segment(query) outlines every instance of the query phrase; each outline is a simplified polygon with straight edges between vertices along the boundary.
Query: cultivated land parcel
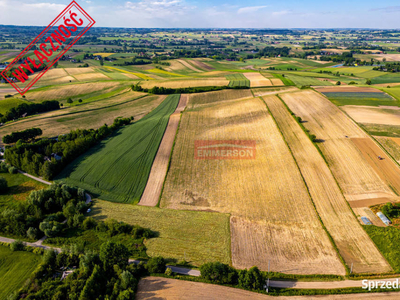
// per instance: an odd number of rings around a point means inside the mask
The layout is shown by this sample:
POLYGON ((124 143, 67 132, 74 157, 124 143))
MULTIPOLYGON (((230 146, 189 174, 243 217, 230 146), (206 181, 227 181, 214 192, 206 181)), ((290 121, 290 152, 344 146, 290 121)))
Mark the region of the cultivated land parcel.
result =
POLYGON ((298 169, 272 117, 261 100, 256 98, 218 102, 218 92, 208 94, 191 96, 187 109, 183 114, 174 150, 161 201, 161 207, 180 209, 207 210, 231 213, 232 262, 235 267, 244 268, 257 265, 266 270, 269 259, 272 270, 276 271, 299 274, 344 274, 344 269, 319 221, 298 169), (194 160, 194 148, 195 140, 228 140, 254 140, 257 144, 257 156, 255 160, 194 160))
POLYGON ((167 125, 170 116, 176 109, 180 97, 178 94, 169 96, 154 110, 135 124, 124 129, 114 137, 108 139, 97 146, 71 164, 58 179, 63 180, 72 184, 78 184, 85 187, 89 191, 111 201, 130 203, 139 201, 145 187, 153 161, 167 125), (118 149, 118 153, 115 153, 115 149, 118 149))
MULTIPOLYGON (((400 71, 389 72, 383 58, 390 62, 400 61, 395 47, 398 37, 368 31, 376 39, 388 39, 395 43, 380 54, 368 53, 377 45, 357 45, 365 33, 342 34, 336 31, 307 31, 307 35, 233 31, 175 32, 157 30, 141 33, 122 34, 116 29, 99 30, 103 34, 87 44, 77 45, 76 52, 60 61, 57 68, 52 68, 24 98, 0 82, 0 117, 9 116, 0 127, 0 137, 34 127, 42 128, 42 137, 55 139, 76 129, 96 129, 119 118, 135 117, 133 122, 98 143, 63 169, 56 179, 86 189, 95 200, 89 215, 99 221, 111 219, 151 229, 156 237, 143 240, 149 257, 164 256, 170 263, 189 264, 196 267, 209 262, 220 262, 241 269, 254 267, 285 273, 272 276, 304 280, 305 274, 322 280, 322 275, 331 280, 345 276, 375 274, 394 276, 399 269, 399 219, 387 228, 374 213, 386 202, 398 203, 400 192, 400 71), (211 160, 195 158, 195 141, 255 141, 256 159, 238 160, 211 160), (17 105, 40 103, 47 100, 58 100, 62 109, 18 117, 14 112, 17 105), (348 39, 357 46, 347 49, 355 59, 367 59, 361 63, 340 60, 348 39), (323 50, 316 41, 323 36, 328 43, 323 50), (360 217, 368 217, 373 225, 364 226, 360 217)), ((6 279, 0 298, 21 287, 27 275, 20 272, 19 260, 30 272, 36 267, 36 256, 12 252, 0 250, 0 276, 6 265, 6 279)), ((27 200, 29 192, 44 187, 21 174, 3 174, 10 191, 0 196, 0 215, 6 210, 14 209, 27 200)), ((154 296, 151 284, 155 283, 154 293, 161 297, 183 297, 179 282, 151 278, 142 281, 138 299, 154 296)), ((52 161, 52 157, 64 157, 64 152, 50 149, 36 159, 52 161)), ((193 297, 205 298, 204 283, 184 285, 194 290, 193 297)), ((16 50, 1 49, 0 65, 15 56, 16 50)), ((215 297, 228 297, 232 291, 213 287, 215 297)), ((6 147, 27 147, 32 140, 10 144, 6 147)), ((60 242, 76 232, 70 228, 61 234, 60 242)), ((32 151, 21 154, 21 161, 31 159, 32 151)), ((9 34, 5 42, 0 39, 0 49, 14 38, 9 34)), ((242 297, 253 297, 246 293, 238 293, 242 297)))

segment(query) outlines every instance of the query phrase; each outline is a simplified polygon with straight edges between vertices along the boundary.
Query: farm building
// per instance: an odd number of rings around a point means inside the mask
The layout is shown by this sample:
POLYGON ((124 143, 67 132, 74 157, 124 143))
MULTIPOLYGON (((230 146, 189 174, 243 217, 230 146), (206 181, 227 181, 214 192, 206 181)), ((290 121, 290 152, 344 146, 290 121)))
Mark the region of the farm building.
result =
POLYGON ((362 216, 361 219, 365 226, 366 225, 372 225, 371 221, 366 217, 364 216, 362 216))
POLYGON ((382 221, 385 225, 389 226, 391 223, 391 222, 382 212, 378 212, 377 215, 382 221))

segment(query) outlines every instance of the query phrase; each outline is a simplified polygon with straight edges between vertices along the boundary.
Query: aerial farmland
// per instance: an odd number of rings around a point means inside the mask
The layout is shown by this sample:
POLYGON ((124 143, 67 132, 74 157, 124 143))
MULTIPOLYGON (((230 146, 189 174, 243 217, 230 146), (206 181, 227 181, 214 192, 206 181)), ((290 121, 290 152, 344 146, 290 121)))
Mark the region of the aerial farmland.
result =
MULTIPOLYGON (((60 58, 29 91, 22 96, 5 80, 0 81, 0 152, 3 157, 0 167, 0 282, 6 282, 0 296, 35 299, 45 292, 54 300, 51 283, 60 295, 66 291, 74 295, 67 299, 92 299, 86 294, 97 279, 101 299, 140 299, 150 299, 155 295, 169 299, 185 299, 183 289, 191 289, 194 299, 267 299, 271 296, 304 297, 311 295, 380 292, 362 289, 362 280, 377 278, 389 281, 400 276, 400 63, 399 32, 395 30, 281 30, 267 29, 229 30, 97 28, 72 51, 60 58), (26 264, 26 275, 19 271, 26 264)), ((16 74, 6 67, 27 44, 27 38, 0 24, 0 63, 9 78, 16 74)), ((22 87, 29 86, 33 79, 15 79, 22 87)), ((35 57, 31 49, 24 56, 35 57)))

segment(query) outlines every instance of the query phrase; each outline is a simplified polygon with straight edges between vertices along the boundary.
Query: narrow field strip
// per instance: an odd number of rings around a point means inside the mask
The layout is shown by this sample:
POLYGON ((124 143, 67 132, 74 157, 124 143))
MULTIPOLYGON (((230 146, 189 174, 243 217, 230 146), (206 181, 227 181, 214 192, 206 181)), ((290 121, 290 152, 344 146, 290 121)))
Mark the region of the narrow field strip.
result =
POLYGON ((113 70, 124 73, 131 74, 132 74, 142 79, 147 80, 153 80, 153 78, 149 76, 142 73, 139 73, 131 72, 121 69, 113 67, 108 66, 104 66, 105 68, 113 70))
POLYGON ((192 71, 199 72, 205 72, 203 71, 198 69, 185 60, 183 59, 178 59, 177 61, 179 62, 186 67, 192 70, 192 71))
POLYGON ((170 117, 167 128, 165 132, 152 167, 149 178, 147 182, 146 187, 140 200, 139 205, 148 206, 156 206, 158 203, 167 171, 173 145, 181 116, 181 112, 185 109, 188 101, 188 95, 181 95, 179 104, 176 110, 170 117))
POLYGON ((318 213, 323 223, 332 237, 341 255, 349 268, 353 263, 353 271, 357 273, 369 272, 374 273, 387 272, 392 269, 385 260, 352 213, 335 180, 332 174, 321 155, 291 115, 281 100, 274 96, 268 96, 263 98, 276 121, 300 169, 318 213))
POLYGON ((243 74, 246 78, 250 80, 250 87, 258 87, 271 86, 273 85, 270 79, 265 78, 262 74, 255 72, 253 73, 245 73, 243 74))

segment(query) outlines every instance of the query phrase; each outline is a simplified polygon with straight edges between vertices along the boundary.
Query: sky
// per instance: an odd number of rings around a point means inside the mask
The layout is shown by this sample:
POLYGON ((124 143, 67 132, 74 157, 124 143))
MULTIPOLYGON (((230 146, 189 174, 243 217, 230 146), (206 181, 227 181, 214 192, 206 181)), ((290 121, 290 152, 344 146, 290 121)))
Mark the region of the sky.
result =
MULTIPOLYGON (((344 0, 325 1, 307 0, 299 1, 292 0, 272 1, 250 0, 246 1, 231 0, 99 0, 75 0, 95 19, 97 27, 128 27, 151 28, 369 28, 400 29, 400 1, 344 0)), ((7 25, 35 25, 46 26, 71 2, 62 0, 24 0, 0 0, 0 24, 7 25)))

